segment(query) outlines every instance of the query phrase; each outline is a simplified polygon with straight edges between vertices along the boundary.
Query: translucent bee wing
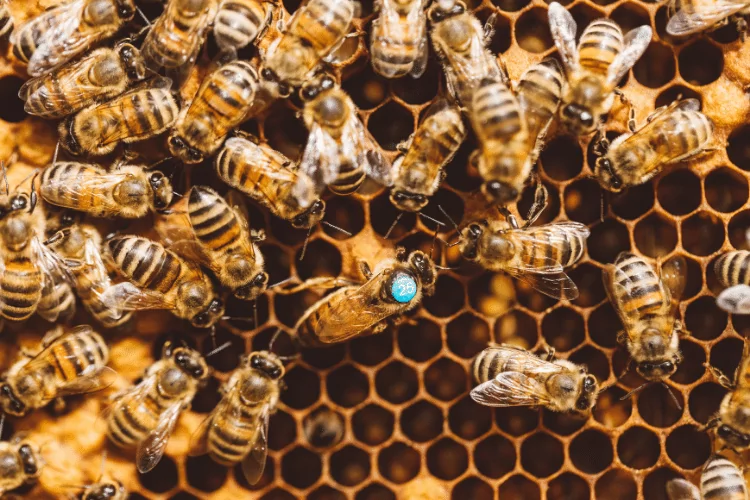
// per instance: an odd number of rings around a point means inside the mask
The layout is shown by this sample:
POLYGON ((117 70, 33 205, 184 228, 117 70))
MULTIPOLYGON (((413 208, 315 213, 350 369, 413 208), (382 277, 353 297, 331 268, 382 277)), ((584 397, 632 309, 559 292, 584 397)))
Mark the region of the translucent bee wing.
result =
MULTIPOLYGON (((586 240, 590 234, 590 230, 583 224, 575 222, 560 222, 527 228, 506 230, 507 238, 520 248, 519 252, 532 254, 535 248, 545 248, 552 246, 565 249, 570 252, 575 250, 582 255, 584 248, 573 248, 570 241, 586 240)), ((558 274, 563 272, 563 265, 552 252, 551 254, 539 255, 527 262, 520 258, 511 260, 509 264, 509 270, 525 273, 546 274, 558 274)), ((566 252, 559 252, 560 257, 566 252)))
POLYGON ((217 406, 199 425, 193 433, 191 437, 189 451, 189 456, 198 456, 208 453, 208 431, 213 423, 213 416, 223 411, 224 405, 223 400, 217 406))
POLYGON ((694 485, 684 479, 678 478, 669 481, 666 486, 667 494, 669 500, 701 500, 700 490, 694 485))
POLYGON ((535 379, 518 372, 502 372, 493 379, 478 385, 470 393, 472 399, 476 402, 486 406, 497 407, 520 406, 534 406, 547 404, 550 400, 544 385, 535 379))
POLYGON ((734 314, 750 314, 750 286, 742 284, 739 284, 728 288, 721 292, 717 298, 717 305, 725 311, 734 314))
POLYGON ((56 397, 60 397, 74 395, 83 395, 101 391, 106 389, 113 385, 118 375, 115 370, 106 366, 101 367, 94 367, 90 370, 85 371, 80 377, 67 383, 58 389, 56 397))
POLYGON ((183 401, 179 400, 174 403, 165 410, 161 415, 157 427, 149 434, 147 438, 140 443, 137 450, 136 459, 137 467, 139 472, 144 473, 151 471, 160 461, 164 453, 167 444, 170 437, 173 432, 182 410, 183 401))
POLYGON ((250 452, 246 455, 241 464, 242 470, 245 477, 249 484, 254 485, 259 481, 263 474, 265 467, 267 456, 267 439, 270 413, 268 405, 264 408, 260 417, 262 420, 256 436, 256 440, 250 452))
MULTIPOLYGON (((333 138, 321 127, 317 124, 313 124, 309 134, 308 140, 299 165, 300 171, 312 180, 315 185, 317 194, 322 192, 327 185, 335 181, 338 175, 340 167, 339 148, 337 141, 333 138)), ((299 178, 293 189, 293 194, 299 198, 306 197, 307 193, 302 192, 305 186, 299 178)))
POLYGON ((38 314, 48 321, 52 322, 56 321, 61 312, 58 307, 60 303, 66 296, 65 288, 69 289, 68 293, 72 293, 70 286, 74 280, 63 260, 53 251, 44 245, 38 237, 34 237, 31 241, 32 251, 34 254, 34 261, 42 275, 43 285, 41 295, 44 300, 44 308, 37 308, 38 314))
POLYGON ((568 72, 576 71, 579 67, 578 51, 576 45, 576 32, 577 26, 575 21, 571 14, 559 3, 554 2, 549 5, 548 11, 548 15, 551 34, 560 55, 568 71, 568 72))
POLYGON ((716 0, 711 2, 701 2, 692 4, 690 8, 682 8, 671 17, 667 23, 666 30, 669 35, 676 36, 681 36, 693 34, 710 28, 720 21, 740 11, 747 7, 747 0, 716 0))
POLYGON ((675 256, 662 265, 660 272, 662 281, 669 291, 673 310, 677 308, 685 288, 687 272, 687 263, 683 256, 675 256))
POLYGON ((653 33, 651 27, 647 26, 641 26, 630 31, 625 35, 623 49, 612 62, 608 68, 607 83, 613 87, 617 84, 622 77, 630 70, 646 50, 652 38, 653 33))
POLYGON ((508 272, 515 278, 528 284, 535 290, 543 294, 556 299, 567 300, 575 300, 579 295, 578 288, 569 276, 563 272, 547 274, 534 274, 515 270, 508 272))
POLYGON ((131 283, 127 282, 123 282, 112 286, 100 295, 100 299, 106 306, 126 310, 164 309, 171 310, 175 308, 174 303, 166 300, 163 294, 153 291, 145 289, 140 289, 131 283))
POLYGON ((351 153, 354 157, 356 164, 360 166, 367 176, 384 186, 391 186, 393 183, 391 172, 391 163, 383 156, 377 143, 365 127, 357 115, 353 115, 348 121, 344 129, 343 138, 348 138, 354 147, 354 151, 351 153))
POLYGON ((421 77, 424 73, 426 69, 428 62, 428 55, 429 55, 427 39, 425 34, 419 43, 418 50, 418 54, 409 73, 410 77, 417 79, 421 77))

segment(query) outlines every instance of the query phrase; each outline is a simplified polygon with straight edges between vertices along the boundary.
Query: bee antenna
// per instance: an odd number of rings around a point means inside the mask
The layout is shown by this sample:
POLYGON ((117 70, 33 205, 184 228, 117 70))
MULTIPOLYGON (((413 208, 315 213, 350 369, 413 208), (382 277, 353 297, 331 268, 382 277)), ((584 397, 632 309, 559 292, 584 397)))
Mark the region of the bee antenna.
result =
POLYGON ((384 239, 388 239, 391 233, 402 217, 403 217, 404 213, 402 210, 396 217, 395 219, 384 236, 384 239))
POLYGON ((267 290, 269 290, 278 286, 280 286, 284 284, 293 280, 293 279, 291 276, 274 284, 267 287, 267 290))
POLYGON ((105 448, 102 453, 102 459, 100 473, 99 480, 98 478, 97 482, 101 480, 104 475, 107 457, 107 451, 105 448))
POLYGON ((2 168, 3 177, 5 182, 6 188, 6 195, 10 194, 9 182, 7 176, 7 170, 5 164, 5 162, 0 162, 0 165, 2 168))
POLYGON ((650 384, 650 382, 647 382, 632 390, 628 393, 619 399, 622 401, 628 399, 637 393, 650 384))
POLYGON ((60 141, 58 140, 56 144, 55 150, 53 155, 52 164, 53 165, 54 165, 58 162, 57 161, 60 145, 60 141))
POLYGON ((2 416, 0 416, 0 434, 1 436, 2 432, 4 426, 6 415, 5 413, 2 413, 2 416))
POLYGON ((304 242, 302 250, 299 261, 303 260, 306 253, 306 251, 313 227, 312 225, 308 230, 308 232, 304 242))
POLYGON ((350 232, 332 224, 326 221, 321 221, 321 224, 323 224, 345 234, 350 237, 353 236, 350 232))
POLYGON ((661 384, 666 388, 672 399, 678 409, 678 410, 682 411, 682 407, 678 401, 672 389, 666 382, 662 381, 661 384))
POLYGON ((448 271, 452 270, 456 270, 458 268, 451 267, 447 267, 436 265, 434 267, 439 270, 444 270, 448 271))
POLYGON ((445 226, 445 224, 444 223, 440 221, 421 212, 420 211, 419 216, 424 218, 432 222, 433 222, 439 226, 445 226))
POLYGON ((204 356, 204 358, 207 358, 212 356, 222 351, 231 346, 231 341, 227 341, 221 345, 217 347, 216 347, 204 356))
POLYGON ((282 332, 282 328, 277 328, 270 340, 268 348, 269 352, 273 352, 273 346, 275 343, 277 339, 282 332))
POLYGON ((258 318, 258 307, 257 303, 258 303, 257 297, 253 302, 253 312, 254 328, 257 328, 259 323, 258 318))
POLYGON ((439 210, 442 212, 451 223, 457 232, 461 233, 457 224, 449 215, 441 205, 438 205, 439 210))
MULTIPOLYGON (((147 26, 151 26, 151 22, 150 21, 143 11, 137 6, 136 5, 136 9, 141 18, 146 22, 147 26)), ((137 35, 140 36, 140 33, 137 35)))

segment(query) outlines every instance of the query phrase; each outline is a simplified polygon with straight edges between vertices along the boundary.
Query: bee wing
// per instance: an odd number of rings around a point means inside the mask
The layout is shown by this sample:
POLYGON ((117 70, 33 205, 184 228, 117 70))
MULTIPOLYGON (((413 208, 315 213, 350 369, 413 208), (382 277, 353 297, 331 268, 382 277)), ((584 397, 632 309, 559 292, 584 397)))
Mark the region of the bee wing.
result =
POLYGON ((42 290, 42 297, 49 301, 47 304, 48 309, 37 309, 37 312, 46 320, 52 322, 56 321, 61 311, 58 310, 59 300, 64 296, 56 293, 58 289, 69 285, 73 283, 73 278, 63 260, 53 251, 44 245, 38 237, 34 237, 31 242, 31 246, 37 267, 42 274, 43 285, 42 290))
POLYGON ((722 291, 717 298, 717 305, 725 311, 734 314, 750 314, 750 286, 744 284, 740 284, 728 288, 722 291))
POLYGON ((650 26, 645 25, 634 29, 628 32, 625 36, 623 50, 617 55, 608 68, 607 81, 613 88, 619 81, 633 66, 645 51, 649 44, 652 38, 652 30, 650 26))
POLYGON ((579 68, 579 61, 578 52, 576 44, 576 33, 577 25, 572 15, 560 3, 554 2, 549 5, 548 11, 548 15, 551 34, 560 55, 569 73, 579 68))
POLYGON ((518 372, 502 372, 493 379, 478 385, 470 393, 471 397, 475 402, 488 406, 496 407, 519 406, 535 406, 548 404, 550 400, 544 385, 540 381, 518 372))
POLYGON ((227 402, 227 396, 224 396, 217 406, 214 409, 199 425, 193 433, 191 437, 189 452, 189 456, 196 456, 208 453, 208 431, 214 424, 214 416, 223 414, 228 407, 227 402))
POLYGON ((112 206, 112 200, 104 193, 109 193, 119 183, 132 176, 128 173, 119 173, 115 171, 111 173, 103 173, 100 175, 90 175, 76 178, 75 182, 71 182, 66 176, 56 179, 51 178, 45 182, 41 189, 44 197, 46 193, 54 193, 54 199, 86 199, 93 198, 91 206, 99 206, 103 205, 107 207, 112 206))
POLYGON ((267 441, 270 411, 270 407, 265 405, 259 417, 261 421, 255 441, 251 450, 243 459, 241 465, 243 473, 249 484, 254 485, 259 481, 264 472, 267 456, 267 441))
POLYGON ((673 36, 682 36, 692 34, 710 28, 718 22, 734 14, 747 7, 747 0, 715 0, 711 2, 702 2, 690 4, 689 7, 685 6, 675 13, 669 20, 666 27, 667 33, 673 36))
POLYGON ((170 310, 175 309, 175 304, 167 300, 163 294, 147 289, 141 289, 129 282, 123 282, 111 286, 100 295, 100 299, 105 306, 125 310, 165 309, 170 310))
POLYGON ((562 94, 562 85, 565 80, 564 74, 557 59, 547 58, 528 69, 522 76, 517 87, 517 100, 526 122, 528 131, 528 139, 534 146, 545 133, 560 103, 562 94), (549 101, 543 106, 539 106, 539 97, 529 95, 533 93, 538 95, 543 92, 544 100, 549 101), (538 81, 542 76, 546 82, 546 88, 540 88, 538 81), (553 112, 549 112, 546 104, 552 104, 553 112))
POLYGON ((183 400, 178 400, 168 407, 161 415, 157 426, 138 446, 136 454, 136 460, 138 471, 144 473, 151 471, 160 461, 164 453, 166 446, 181 413, 183 404, 183 400))
POLYGON ((701 495, 699 490, 696 486, 684 479, 678 478, 669 481, 666 486, 667 494, 669 500, 701 500, 701 495))
POLYGON ((579 294, 577 287, 570 277, 563 272, 551 274, 531 274, 527 272, 513 271, 508 272, 517 279, 526 283, 537 291, 553 298, 564 300, 575 300, 579 294))
POLYGON ((665 285, 670 294, 670 307, 672 315, 676 311, 685 288, 687 272, 687 263, 683 256, 675 256, 662 265, 660 271, 662 283, 665 285))
POLYGON ((352 159, 355 165, 358 165, 365 173, 369 177, 373 179, 383 186, 391 186, 393 182, 391 178, 391 163, 380 153, 378 144, 367 130, 362 122, 354 112, 349 120, 345 124, 341 142, 345 152, 345 156, 352 159))
POLYGON ((510 264, 510 270, 515 270, 523 273, 546 274, 560 274, 563 270, 563 264, 558 257, 567 252, 557 252, 547 253, 539 251, 551 246, 573 250, 571 241, 586 240, 590 234, 590 230, 585 225, 575 222, 559 222, 535 227, 520 229, 513 229, 506 231, 509 240, 513 242, 522 255, 533 256, 528 262, 523 262, 524 259, 513 259, 510 264), (557 257, 555 253, 561 254, 557 257))
MULTIPOLYGON (((317 124, 313 124, 309 134, 308 140, 299 165, 299 170, 313 181, 317 193, 324 191, 325 186, 335 181, 338 175, 340 166, 339 147, 336 140, 317 124)), ((303 179, 299 178, 293 189, 293 194, 299 198, 307 196, 303 191, 305 187, 303 179)))

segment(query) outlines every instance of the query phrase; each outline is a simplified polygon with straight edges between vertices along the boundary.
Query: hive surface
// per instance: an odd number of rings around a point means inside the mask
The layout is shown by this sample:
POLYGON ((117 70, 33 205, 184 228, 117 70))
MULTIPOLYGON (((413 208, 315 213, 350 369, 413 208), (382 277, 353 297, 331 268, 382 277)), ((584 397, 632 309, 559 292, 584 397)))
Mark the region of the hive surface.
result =
MULTIPOLYGON (((666 3, 597 0, 573 2, 572 12, 580 27, 606 14, 627 30, 646 23, 654 27, 655 39, 628 77, 623 89, 636 107, 638 120, 679 96, 699 98, 703 110, 716 124, 717 152, 619 196, 604 194, 591 176, 592 156, 589 139, 578 140, 553 131, 541 156, 539 172, 550 193, 550 203, 540 222, 573 219, 591 227, 587 253, 571 273, 582 294, 573 303, 558 303, 500 274, 487 273, 460 261, 457 251, 437 245, 433 254, 440 264, 456 269, 442 272, 434 294, 398 329, 322 350, 308 351, 288 369, 281 405, 270 421, 269 457, 264 478, 251 488, 239 472, 187 454, 191 433, 218 402, 217 387, 238 364, 238 354, 265 348, 277 326, 289 330, 317 296, 309 292, 285 297, 270 293, 258 302, 259 326, 248 331, 248 321, 227 321, 218 329, 216 342, 232 341, 232 346, 208 360, 216 371, 176 429, 163 460, 150 474, 136 475, 132 453, 109 449, 106 468, 132 491, 132 499, 238 498, 336 500, 386 500, 421 490, 438 499, 442 488, 458 499, 662 499, 668 479, 683 475, 694 481, 712 449, 708 436, 697 429, 712 416, 725 392, 703 366, 708 362, 731 376, 739 362, 750 320, 728 315, 716 307, 713 296, 719 288, 710 265, 723 250, 746 247, 745 231, 750 225, 748 178, 750 169, 750 101, 743 87, 750 82, 750 43, 741 44, 732 25, 679 43, 665 34, 666 3), (682 408, 675 407, 663 386, 651 385, 624 402, 620 398, 643 381, 631 374, 614 384, 628 357, 615 341, 621 325, 603 290, 601 268, 626 249, 656 260, 682 254, 688 261, 687 288, 680 310, 690 337, 680 343, 685 359, 670 383, 682 408), (589 422, 546 411, 515 409, 492 410, 473 403, 468 396, 470 361, 489 341, 511 343, 534 350, 549 344, 563 357, 586 364, 603 386, 615 384, 602 394, 589 422), (345 427, 342 441, 326 448, 314 431, 332 409, 345 427)), ((351 238, 325 227, 314 228, 305 259, 299 262, 305 233, 250 206, 251 227, 265 227, 269 238, 261 245, 272 284, 282 280, 355 273, 358 257, 374 263, 399 245, 431 251, 434 226, 412 215, 404 215, 387 241, 383 237, 397 214, 384 191, 374 187, 347 198, 330 197, 326 219, 354 234, 351 238)), ((49 468, 28 498, 53 498, 77 491, 64 485, 87 484, 98 478, 104 441, 104 393, 73 398, 66 413, 57 417, 44 410, 6 424, 2 437, 25 430, 44 446, 49 468)), ((434 53, 422 78, 388 81, 372 73, 364 48, 369 35, 340 67, 345 87, 361 110, 364 121, 384 150, 394 157, 396 145, 413 131, 421 112, 443 92, 434 53)), ((15 149, 21 160, 10 168, 11 185, 51 160, 57 136, 53 123, 25 115, 16 93, 26 74, 3 41, 0 65, 0 158, 7 159, 15 149)), ((503 54, 512 78, 554 51, 543 0, 487 0, 469 2, 482 21, 496 13, 492 51, 503 54)), ((175 322, 167 313, 138 314, 131 333, 110 333, 113 369, 131 382, 158 356, 163 342, 178 333, 207 352, 211 339, 175 322)), ((440 218, 439 204, 458 222, 490 215, 476 192, 480 178, 466 166, 475 141, 468 139, 447 169, 447 179, 424 213, 440 218)), ((295 159, 307 136, 292 102, 276 103, 264 117, 241 126, 295 159)), ((35 345, 49 325, 36 318, 20 328, 5 328, 0 358, 4 370, 15 356, 17 344, 35 345)), ((186 170, 178 190, 202 183, 224 189, 206 165, 186 170)), ((49 5, 15 0, 11 7, 17 23, 49 5)), ((625 131, 626 108, 617 103, 606 129, 614 135, 625 131)), ((227 314, 242 318, 253 316, 246 304, 229 300, 227 314)), ((357 29, 369 31, 373 2, 365 0, 357 29)), ((532 199, 526 191, 519 207, 524 215, 532 199)), ((286 12, 294 12, 300 1, 284 0, 286 12)), ((149 235, 148 221, 132 227, 149 235)), ((151 16, 160 5, 143 2, 151 16)), ((162 148, 162 139, 143 149, 162 148)), ((451 239, 447 225, 440 237, 451 239)))

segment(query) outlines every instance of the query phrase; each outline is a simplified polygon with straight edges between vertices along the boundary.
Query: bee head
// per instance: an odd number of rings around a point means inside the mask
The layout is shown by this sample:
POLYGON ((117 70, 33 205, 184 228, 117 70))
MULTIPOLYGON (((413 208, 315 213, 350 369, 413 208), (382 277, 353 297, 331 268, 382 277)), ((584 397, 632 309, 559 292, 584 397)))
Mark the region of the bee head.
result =
POLYGON ((487 221, 478 221, 476 222, 472 222, 461 231, 461 239, 460 250, 464 258, 471 260, 477 259, 478 255, 478 243, 484 232, 487 226, 487 221))
POLYGON ((117 0, 116 3, 117 9, 117 13, 118 17, 122 20, 127 21, 133 18, 135 14, 136 9, 134 4, 132 0, 117 0))
POLYGON ((585 413, 589 411, 595 404, 598 393, 598 383, 596 379, 593 375, 585 375, 583 381, 579 397, 575 404, 576 411, 585 413))
POLYGON ((718 437, 733 449, 738 450, 743 450, 750 447, 750 435, 742 433, 741 432, 726 424, 722 424, 717 428, 716 433, 718 437))
POLYGON ((21 442, 18 451, 25 475, 33 477, 38 476, 41 471, 40 465, 42 464, 42 461, 39 450, 36 446, 28 442, 21 442))
POLYGON ((17 395, 14 390, 8 382, 5 380, 0 388, 0 406, 2 406, 4 412, 11 415, 20 417, 25 415, 27 411, 27 408, 25 404, 17 395))
POLYGON ((315 200, 306 211, 293 218, 291 222, 292 226, 296 228, 309 228, 320 222, 323 218, 325 214, 325 202, 321 200, 315 200))
POLYGON ((314 99, 323 92, 331 89, 336 86, 336 81, 330 74, 322 74, 314 80, 303 85, 300 91, 300 98, 304 101, 310 101, 314 99))
POLYGON ((119 494, 124 494, 125 490, 123 485, 118 481, 114 481, 110 482, 102 482, 92 486, 88 490, 81 500, 105 500, 114 498, 119 494))
POLYGON ((264 373, 274 380, 282 378, 285 372, 285 369, 280 359, 275 355, 266 351, 260 351, 252 354, 249 359, 249 366, 264 373))
POLYGON ((590 109, 575 103, 570 103, 563 106, 561 110, 561 120, 565 128, 576 135, 586 135, 594 131, 597 124, 590 109))
POLYGON ((398 210, 409 212, 418 212, 424 208, 428 204, 429 200, 428 197, 424 195, 403 190, 392 190, 390 194, 390 201, 398 210))
POLYGON ((290 96, 292 91, 291 87, 285 83, 281 82, 275 72, 267 68, 263 68, 260 73, 263 80, 268 84, 270 84, 274 87, 276 87, 276 93, 278 93, 281 98, 285 98, 290 96))
POLYGON ((462 14, 466 11, 466 5, 461 1, 457 0, 449 3, 445 1, 436 1, 428 12, 428 17, 431 23, 438 23, 448 18, 462 14))
POLYGON ((623 188, 623 184, 621 179, 614 170, 611 160, 606 156, 596 158, 595 169, 595 175, 601 186, 612 192, 621 192, 623 188))
POLYGON ((169 148, 171 153, 185 163, 190 164, 194 164, 202 162, 204 158, 203 153, 191 146, 180 136, 173 134, 168 139, 169 148))
POLYGON ((437 273, 434 262, 424 252, 418 251, 414 251, 409 255, 408 260, 409 263, 416 273, 426 293, 430 295, 431 293, 437 278, 437 273))
POLYGON ((149 175, 149 183, 153 192, 153 202, 155 210, 165 210, 170 204, 173 197, 173 191, 170 180, 161 172, 155 171, 149 175))
POLYGON ((117 47, 117 52, 124 67, 128 78, 132 82, 142 80, 146 77, 146 64, 138 49, 130 43, 123 43, 117 47))
POLYGON ((520 195, 519 190, 509 184, 496 180, 483 183, 481 187, 481 190, 488 202, 494 205, 504 205, 516 201, 520 195))
MULTIPOLYGON (((268 274, 261 271, 252 277, 250 282, 234 290, 234 296, 241 300, 254 300, 264 293, 267 287, 268 281, 268 274)), ((230 270, 232 264, 228 262, 228 270, 230 270)), ((243 261, 247 262, 247 260, 243 258, 243 261)))
POLYGON ((195 350, 185 347, 179 347, 171 350, 171 357, 175 365, 191 377, 199 380, 207 377, 209 373, 209 369, 203 357, 195 350))
POLYGON ((678 361, 674 360, 667 360, 663 361, 647 361, 636 364, 636 371, 645 379, 651 381, 660 381, 670 377, 677 369, 678 361))

